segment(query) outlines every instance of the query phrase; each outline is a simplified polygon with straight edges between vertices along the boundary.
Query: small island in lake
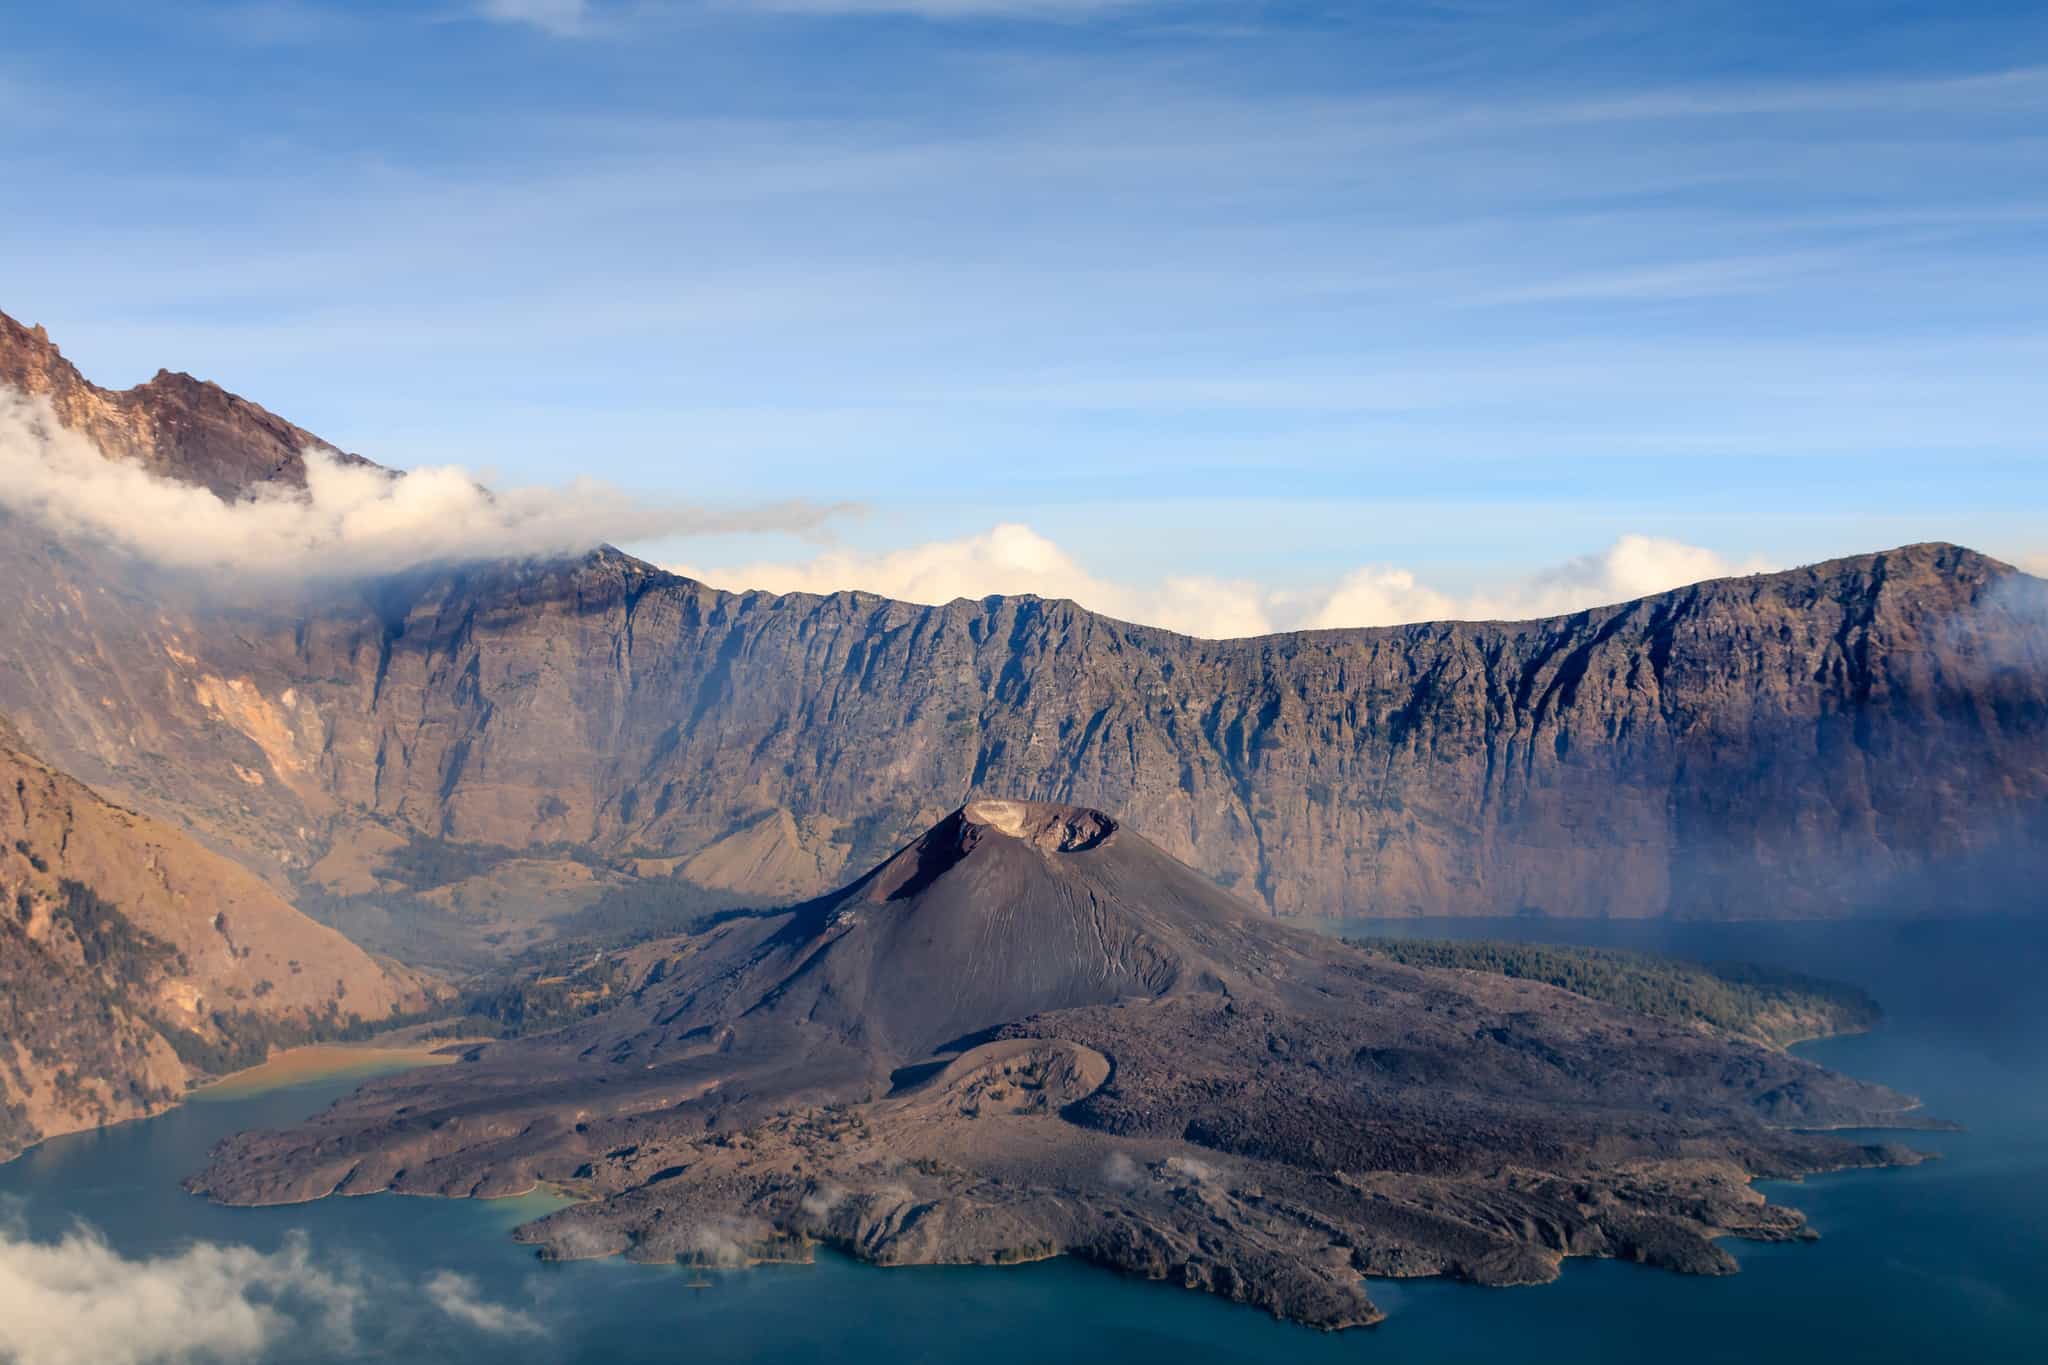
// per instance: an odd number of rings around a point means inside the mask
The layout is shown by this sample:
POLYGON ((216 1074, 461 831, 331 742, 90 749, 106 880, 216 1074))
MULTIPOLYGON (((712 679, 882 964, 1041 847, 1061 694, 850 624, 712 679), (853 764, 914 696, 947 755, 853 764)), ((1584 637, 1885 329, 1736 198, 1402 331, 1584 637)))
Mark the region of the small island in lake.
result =
POLYGON ((878 1264, 1008 1263, 1065 1255, 1211 1292, 1325 1329, 1378 1321, 1367 1277, 1450 1275, 1493 1286, 1545 1282, 1568 1256, 1616 1256, 1696 1274, 1736 1269, 1718 1237, 1806 1238, 1803 1217, 1757 1193, 1751 1179, 1915 1161, 1915 1153, 1815 1131, 1907 1122, 1915 1102, 1754 1042, 1829 995, 1708 973, 1728 994, 1698 993, 1698 969, 1547 950, 1346 943, 1275 924, 1100 811, 987 799, 969 804, 844 890, 781 912, 714 915, 688 933, 636 945, 603 964, 609 1006, 549 1032, 470 1048, 463 1064, 377 1080, 299 1128, 230 1138, 189 1186, 221 1201, 256 1205, 383 1190, 487 1198, 550 1184, 583 1201, 518 1230, 545 1255, 713 1265, 800 1258, 821 1242, 878 1264))

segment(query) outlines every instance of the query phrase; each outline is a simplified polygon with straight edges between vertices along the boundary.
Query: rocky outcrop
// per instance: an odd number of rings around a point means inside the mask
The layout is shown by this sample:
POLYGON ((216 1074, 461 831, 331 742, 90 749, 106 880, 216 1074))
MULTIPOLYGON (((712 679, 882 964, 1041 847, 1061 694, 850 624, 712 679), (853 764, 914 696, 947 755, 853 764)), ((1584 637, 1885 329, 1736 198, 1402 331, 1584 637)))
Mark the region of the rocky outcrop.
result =
POLYGON ((306 919, 248 871, 146 817, 109 803, 25 751, 0 721, 0 1160, 43 1137, 157 1112, 178 1101, 192 1079, 261 1060, 270 1043, 305 1042, 426 1006, 431 988, 411 972, 373 959, 335 932, 306 919))
MULTIPOLYGON (((1545 621, 1451 623, 1201 641, 1025 596, 924 607, 849 592, 826 597, 720 592, 610 551, 555 565, 490 564, 410 574, 311 602, 206 598, 18 522, 0 534, 0 564, 21 587, 1 606, 0 696, 39 747, 96 784, 179 819, 287 886, 364 841, 438 840, 523 852, 574 846, 640 870, 775 901, 817 893, 979 793, 1115 808, 1132 828, 1242 894, 1279 913, 1797 916, 2028 908, 2048 872, 2048 584, 1955 545, 1923 545, 1690 588, 1545 621)), ((212 428, 246 444, 242 470, 275 469, 278 435, 254 420, 212 428)), ((212 487, 217 467, 177 445, 149 447, 160 467, 212 487)), ((24 370, 19 340, 0 371, 54 392, 73 380, 24 370)), ((354 867, 350 887, 394 886, 354 867)))

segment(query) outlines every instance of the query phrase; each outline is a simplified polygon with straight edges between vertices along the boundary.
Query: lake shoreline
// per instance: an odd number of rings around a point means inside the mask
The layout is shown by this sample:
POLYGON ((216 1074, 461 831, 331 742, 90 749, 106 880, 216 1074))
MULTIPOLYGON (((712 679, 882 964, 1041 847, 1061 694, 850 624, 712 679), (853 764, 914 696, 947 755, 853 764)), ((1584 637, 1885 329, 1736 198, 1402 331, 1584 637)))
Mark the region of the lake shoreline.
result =
POLYGON ((390 1042, 320 1043, 279 1050, 257 1065, 204 1081, 187 1089, 183 1101, 247 1097, 289 1087, 359 1074, 365 1077, 456 1063, 463 1049, 491 1039, 477 1038, 410 1040, 394 1035, 390 1042))

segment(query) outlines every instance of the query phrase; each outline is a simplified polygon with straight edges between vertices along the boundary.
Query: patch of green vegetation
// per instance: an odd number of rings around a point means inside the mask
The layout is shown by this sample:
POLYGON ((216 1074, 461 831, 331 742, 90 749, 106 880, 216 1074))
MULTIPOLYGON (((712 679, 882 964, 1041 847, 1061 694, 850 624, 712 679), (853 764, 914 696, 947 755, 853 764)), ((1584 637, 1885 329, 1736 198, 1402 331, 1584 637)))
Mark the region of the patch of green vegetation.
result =
POLYGON ((676 875, 663 878, 638 880, 607 888, 595 903, 555 920, 557 939, 566 944, 585 943, 604 946, 623 946, 666 935, 698 931, 746 909, 737 893, 702 888, 676 875))
POLYGON ((460 1011, 468 1017, 489 1021, 503 1038, 551 1031, 619 1004, 633 985, 617 957, 618 951, 661 936, 703 933, 730 919, 786 915, 787 909, 756 909, 732 905, 730 896, 702 889, 676 877, 618 887, 599 903, 560 920, 561 936, 520 956, 509 966, 473 980, 461 998, 460 1011))
MULTIPOLYGON (((449 916, 444 910, 408 892, 376 893, 339 897, 313 886, 300 886, 294 900, 300 910, 370 951, 383 954, 412 965, 456 973, 478 970, 492 956, 476 943, 474 930, 449 916)), ((292 975, 302 974, 302 965, 290 964, 292 975)))
MULTIPOLYGON (((133 1003, 136 987, 151 978, 153 966, 176 960, 176 950, 129 924, 115 909, 80 884, 65 882, 51 908, 53 922, 77 941, 83 962, 72 956, 62 935, 41 943, 28 938, 20 916, 0 916, 0 1038, 14 1042, 21 1052, 0 1058, 8 1073, 0 1094, 0 1158, 42 1137, 18 1097, 31 1093, 38 1068, 51 1096, 93 1121, 104 1122, 115 1116, 106 1097, 83 1080, 97 1078, 144 1104, 160 1107, 175 1098, 168 1091, 146 1084, 146 1034, 136 1021, 133 1003), (51 951, 48 942, 64 945, 61 951, 51 951)), ((24 890, 16 903, 35 904, 24 890)))
POLYGON ((838 838, 852 848, 856 860, 864 857, 876 862, 884 854, 901 845, 901 832, 911 822, 912 814, 890 807, 864 811, 848 823, 838 838))
POLYGON ((40 1130, 29 1121, 26 1107, 0 1094, 0 1159, 6 1159, 36 1142, 41 1136, 40 1130))
POLYGON ((1855 1032, 1874 1026, 1883 1016, 1874 998, 1855 986, 1745 962, 1708 964, 1626 951, 1522 943, 1372 937, 1346 939, 1355 946, 1406 965, 1463 969, 1540 982, 1663 1021, 1688 1025, 1703 1024, 1719 1032, 1781 1047, 1819 1033, 1855 1032))
POLYGON ((111 977, 118 986, 133 988, 151 980, 165 968, 182 964, 181 955, 170 945, 134 925, 113 905, 83 883, 66 878, 59 883, 60 898, 52 910, 52 919, 68 928, 81 948, 85 968, 111 977))
POLYGON ((381 879, 396 882, 412 891, 427 891, 487 874, 502 863, 516 859, 573 861, 593 868, 606 866, 609 860, 584 844, 560 841, 517 848, 416 836, 408 843, 383 854, 375 873, 381 879))
POLYGON ((213 1011, 207 1016, 216 1038, 159 1021, 156 1027, 187 1066, 215 1077, 261 1064, 275 1050, 321 1043, 360 1042, 390 1031, 449 1017, 454 1011, 447 1006, 366 1021, 356 1012, 343 1013, 337 1001, 329 1000, 323 1012, 309 1016, 278 1018, 239 1008, 213 1011))
POLYGON ((397 882, 413 891, 423 891, 485 874, 501 863, 515 856, 515 850, 498 846, 460 843, 432 838, 415 838, 410 843, 385 852, 375 872, 379 878, 397 882))
POLYGON ((600 1012, 618 1002, 626 986, 624 974, 610 958, 601 958, 567 975, 533 975, 492 983, 464 994, 463 1013, 471 1018, 489 1021, 503 1038, 550 1031, 600 1012))

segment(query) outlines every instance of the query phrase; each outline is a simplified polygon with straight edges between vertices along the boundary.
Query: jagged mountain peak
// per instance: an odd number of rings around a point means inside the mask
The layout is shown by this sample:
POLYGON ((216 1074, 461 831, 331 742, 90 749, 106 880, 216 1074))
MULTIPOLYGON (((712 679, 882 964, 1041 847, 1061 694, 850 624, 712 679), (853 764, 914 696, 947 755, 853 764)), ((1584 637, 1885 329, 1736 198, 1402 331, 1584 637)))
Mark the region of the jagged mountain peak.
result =
POLYGON ((339 451, 310 432, 213 382, 162 368, 149 381, 124 390, 109 390, 92 383, 64 356, 41 325, 30 327, 0 312, 0 386, 49 402, 63 425, 88 437, 110 458, 136 462, 161 475, 207 488, 225 500, 235 500, 266 484, 305 485, 307 451, 317 449, 347 464, 371 465, 365 458, 339 451))

